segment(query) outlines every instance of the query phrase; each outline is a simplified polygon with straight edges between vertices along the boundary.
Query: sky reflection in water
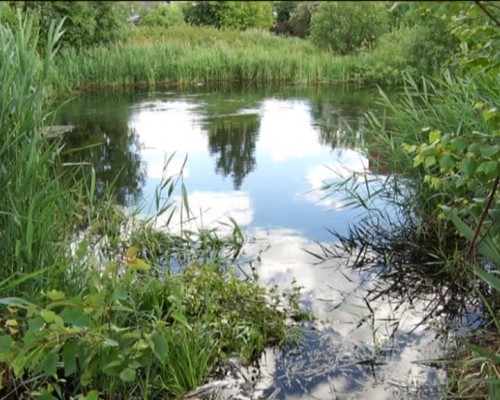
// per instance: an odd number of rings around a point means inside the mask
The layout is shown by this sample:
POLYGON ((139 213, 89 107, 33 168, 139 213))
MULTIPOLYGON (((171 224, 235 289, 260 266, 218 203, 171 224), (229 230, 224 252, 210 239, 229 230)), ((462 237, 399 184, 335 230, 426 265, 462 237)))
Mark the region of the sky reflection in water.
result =
MULTIPOLYGON (((436 381, 436 371, 413 362, 438 357, 442 351, 440 343, 422 327, 408 335, 421 316, 425 302, 415 303, 410 311, 382 297, 368 307, 363 297, 374 284, 369 278, 346 268, 341 259, 314 266, 316 259, 305 251, 318 252, 318 242, 329 243, 334 239, 327 229, 345 234, 349 223, 355 223, 361 211, 346 208, 342 193, 326 193, 320 190, 324 182, 349 177, 352 171, 368 172, 368 159, 357 147, 365 129, 362 113, 366 111, 366 92, 348 93, 332 89, 326 92, 265 94, 259 93, 160 93, 135 96, 121 101, 93 99, 75 101, 72 108, 61 111, 62 122, 79 126, 84 120, 89 131, 97 120, 102 122, 97 139, 108 145, 125 136, 123 153, 134 153, 140 160, 139 166, 128 174, 135 187, 121 190, 125 203, 151 202, 161 179, 179 172, 186 155, 187 159, 183 174, 191 209, 197 218, 190 222, 191 227, 230 229, 223 224, 231 216, 254 240, 245 252, 253 254, 271 245, 263 254, 258 270, 262 283, 289 289, 294 278, 303 289, 305 302, 318 319, 317 330, 310 332, 309 339, 298 354, 279 355, 270 350, 263 359, 268 376, 282 377, 276 381, 267 380, 267 395, 280 388, 277 398, 291 399, 330 398, 381 399, 410 398, 406 390, 399 396, 399 385, 417 387, 422 383, 436 381), (384 362, 374 368, 356 363, 371 358, 384 362), (174 152, 175 156, 165 171, 165 158, 174 152), (356 134, 345 130, 347 123, 355 128, 356 134), (132 191, 141 194, 130 201, 132 191), (121 120, 114 122, 111 113, 121 120)), ((90 158, 105 165, 119 164, 108 149, 97 154, 89 154, 90 158)), ((436 395, 424 388, 419 391, 421 398, 431 398, 436 395)))

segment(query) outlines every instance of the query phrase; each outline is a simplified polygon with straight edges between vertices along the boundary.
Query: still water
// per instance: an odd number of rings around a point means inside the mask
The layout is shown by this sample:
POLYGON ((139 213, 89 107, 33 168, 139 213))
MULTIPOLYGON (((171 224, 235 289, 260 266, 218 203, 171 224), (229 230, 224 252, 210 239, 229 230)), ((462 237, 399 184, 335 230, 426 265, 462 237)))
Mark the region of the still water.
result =
POLYGON ((284 353, 269 350, 262 358, 262 378, 259 387, 264 398, 295 399, 380 399, 437 398, 437 386, 445 380, 444 372, 427 366, 426 361, 439 358, 445 350, 443 342, 428 325, 417 326, 426 305, 425 299, 402 305, 398 300, 382 296, 371 302, 365 302, 366 293, 382 284, 369 274, 352 271, 341 258, 320 263, 312 254, 319 252, 319 243, 331 243, 334 239, 330 231, 346 234, 349 226, 359 220, 362 210, 349 208, 343 194, 321 189, 324 184, 347 178, 355 171, 370 173, 372 177, 384 178, 379 171, 371 171, 366 149, 370 139, 364 115, 370 108, 375 92, 343 87, 322 88, 214 89, 200 88, 188 92, 168 91, 141 93, 103 93, 81 96, 59 110, 57 124, 74 124, 76 129, 65 138, 67 149, 97 144, 78 152, 83 160, 93 163, 101 186, 111 183, 121 170, 116 186, 116 199, 125 206, 151 204, 157 187, 165 176, 178 174, 186 157, 183 173, 190 208, 197 217, 191 224, 208 228, 216 227, 223 233, 232 217, 252 239, 245 252, 251 256, 263 251, 258 268, 261 283, 289 289, 294 280, 303 288, 304 305, 313 312, 316 319, 300 347, 284 353), (174 153, 173 158, 165 169, 165 159, 174 153))

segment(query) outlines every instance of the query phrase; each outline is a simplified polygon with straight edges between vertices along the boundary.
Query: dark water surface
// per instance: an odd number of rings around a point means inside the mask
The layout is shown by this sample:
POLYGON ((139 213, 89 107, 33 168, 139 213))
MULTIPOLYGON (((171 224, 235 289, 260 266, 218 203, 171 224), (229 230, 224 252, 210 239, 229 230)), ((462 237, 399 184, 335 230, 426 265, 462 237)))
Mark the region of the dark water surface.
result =
POLYGON ((318 244, 334 241, 330 229, 345 235, 349 224, 355 224, 362 211, 348 208, 341 193, 319 191, 325 181, 348 178, 353 171, 370 172, 373 177, 384 178, 371 171, 365 149, 370 139, 363 114, 368 111, 376 92, 349 88, 322 88, 309 89, 199 89, 188 92, 172 91, 81 95, 60 110, 57 123, 75 125, 76 129, 65 138, 68 149, 101 143, 81 151, 79 157, 94 164, 100 186, 114 181, 117 172, 121 171, 116 187, 117 200, 124 205, 137 205, 151 202, 162 177, 178 173, 187 154, 187 160, 183 173, 191 210, 200 217, 191 224, 207 228, 218 227, 223 233, 230 215, 253 240, 245 251, 249 256, 264 250, 258 271, 262 283, 289 289, 294 279, 303 289, 304 301, 317 319, 301 347, 283 354, 269 350, 262 359, 264 378, 260 385, 264 397, 295 399, 378 399, 437 398, 437 384, 446 378, 443 372, 425 365, 426 360, 439 358, 444 353, 444 345, 433 330, 424 325, 414 329, 422 317, 426 299, 403 305, 396 300, 383 296, 368 304, 364 299, 366 292, 382 284, 369 275, 347 269, 345 260, 337 259, 321 263, 311 254, 319 251, 318 244), (175 155, 165 171, 163 162, 173 151, 175 155))

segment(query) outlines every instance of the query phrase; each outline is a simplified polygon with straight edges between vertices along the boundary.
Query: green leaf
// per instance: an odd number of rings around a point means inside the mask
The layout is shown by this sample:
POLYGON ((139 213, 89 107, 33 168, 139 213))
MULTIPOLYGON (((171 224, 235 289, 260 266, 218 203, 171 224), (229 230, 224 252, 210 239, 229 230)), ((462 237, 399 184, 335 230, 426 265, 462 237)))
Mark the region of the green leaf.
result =
POLYGON ((476 162, 470 159, 466 158, 464 158, 461 163, 460 166, 460 171, 466 174, 468 177, 472 177, 475 171, 477 164, 476 162))
POLYGON ((466 346, 475 353, 496 363, 496 364, 500 364, 500 355, 492 353, 487 350, 473 345, 469 343, 465 343, 466 346))
POLYGON ((120 379, 125 382, 131 382, 135 381, 136 376, 136 372, 135 370, 130 368, 125 368, 119 375, 120 379))
POLYGON ((100 392, 96 390, 91 390, 84 398, 84 400, 98 400, 100 392))
POLYGON ((429 133, 429 139, 430 143, 432 143, 440 139, 441 137, 441 132, 438 130, 434 130, 429 133))
POLYGON ((2 354, 6 354, 10 351, 10 347, 12 342, 12 339, 10 335, 0 335, 0 355, 2 354))
POLYGON ((71 375, 77 371, 77 362, 78 352, 77 354, 78 346, 78 341, 67 341, 63 347, 62 358, 64 366, 65 376, 67 377, 71 375))
POLYGON ((103 368, 104 371, 111 370, 118 367, 121 367, 123 363, 122 362, 121 360, 114 360, 109 363, 103 368))
POLYGON ((443 170, 448 171, 452 169, 456 164, 456 162, 452 155, 446 154, 439 160, 439 163, 443 170))
POLYGON ((433 156, 429 156, 425 158, 425 164, 428 168, 436 164, 436 158, 433 156))
POLYGON ((174 311, 172 314, 172 318, 183 325, 183 326, 188 327, 189 325, 189 323, 185 315, 178 311, 174 311))
POLYGON ((55 301, 59 301, 64 299, 65 297, 65 293, 61 291, 56 290, 52 290, 48 292, 47 291, 46 295, 50 300, 55 301))
POLYGON ((108 338, 106 338, 102 343, 102 347, 118 347, 119 345, 119 343, 115 340, 108 338))
POLYGON ((495 276, 492 274, 487 272, 482 269, 476 268, 474 268, 474 273, 478 276, 484 281, 494 288, 499 292, 500 292, 500 279, 495 276))
POLYGON ((496 175, 498 167, 498 162, 494 161, 485 161, 487 162, 482 162, 479 166, 476 171, 476 173, 483 173, 488 177, 492 178, 496 177, 496 175))
POLYGON ((79 243, 78 248, 76 252, 77 257, 81 262, 88 252, 88 244, 86 240, 83 240, 83 241, 79 243))
POLYGON ((78 327, 85 328, 90 326, 90 319, 88 315, 84 313, 83 307, 77 306, 75 307, 67 307, 61 312, 61 316, 66 323, 74 327, 78 327))
POLYGON ((464 151, 469 145, 469 141, 463 137, 459 137, 452 141, 454 147, 460 152, 464 151))
POLYGON ((56 313, 52 311, 44 309, 44 310, 41 311, 41 315, 44 320, 48 323, 54 322, 56 315, 56 313))
POLYGON ((128 294, 127 290, 123 287, 122 286, 118 286, 113 292, 111 300, 112 299, 113 301, 118 300, 124 300, 127 298, 128 294))
POLYGON ((47 377, 48 376, 52 376, 56 374, 57 368, 58 357, 55 350, 51 350, 45 357, 42 361, 41 364, 43 370, 47 377))
POLYGON ((487 110, 484 110, 482 114, 485 121, 487 121, 496 116, 497 114, 497 109, 494 107, 487 110))
POLYGON ((166 360, 168 353, 168 343, 164 336, 160 334, 154 334, 151 338, 151 340, 153 344, 153 349, 152 347, 153 352, 162 364, 164 364, 166 360))

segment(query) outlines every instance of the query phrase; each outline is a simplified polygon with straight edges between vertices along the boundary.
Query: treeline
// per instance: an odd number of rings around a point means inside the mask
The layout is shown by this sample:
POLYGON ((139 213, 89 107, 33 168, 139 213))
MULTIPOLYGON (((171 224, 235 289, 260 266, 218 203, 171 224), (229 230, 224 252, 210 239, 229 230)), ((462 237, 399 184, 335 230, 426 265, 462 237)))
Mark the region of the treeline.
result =
POLYGON ((339 56, 361 56, 362 60, 348 74, 362 76, 364 80, 391 84, 399 81, 400 72, 408 72, 413 76, 436 73, 442 65, 446 64, 458 49, 458 40, 449 29, 449 20, 415 3, 379 2, 360 2, 254 1, 238 2, 234 1, 160 2, 152 7, 145 7, 143 2, 61 1, 56 2, 40 1, 12 1, 4 3, 0 15, 0 21, 12 24, 16 18, 16 9, 25 14, 33 14, 41 31, 41 48, 52 20, 64 20, 63 27, 65 31, 60 46, 78 51, 129 40, 141 35, 143 29, 154 29, 160 31, 171 28, 205 26, 224 31, 245 31, 250 29, 273 33, 277 36, 303 39, 313 45, 318 54, 326 52, 339 56))

